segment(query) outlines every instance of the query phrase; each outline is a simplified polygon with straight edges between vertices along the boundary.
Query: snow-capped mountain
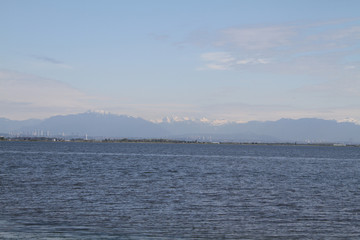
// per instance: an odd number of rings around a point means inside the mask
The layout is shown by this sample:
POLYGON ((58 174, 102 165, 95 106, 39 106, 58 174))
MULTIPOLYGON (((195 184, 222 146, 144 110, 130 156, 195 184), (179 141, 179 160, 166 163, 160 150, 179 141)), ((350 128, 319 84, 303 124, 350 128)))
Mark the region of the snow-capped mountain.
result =
POLYGON ((87 112, 83 113, 61 116, 56 116, 43 120, 14 121, 7 119, 0 119, 0 132, 3 135, 10 134, 18 134, 34 136, 53 136, 57 135, 70 136, 85 136, 101 138, 155 138, 186 139, 212 141, 266 142, 315 142, 322 143, 327 142, 360 143, 360 126, 350 122, 337 122, 333 120, 326 120, 310 118, 294 120, 292 119, 281 119, 277 121, 267 121, 263 122, 253 121, 246 123, 226 122, 221 124, 215 121, 211 121, 205 118, 199 119, 172 117, 163 118, 163 120, 156 123, 139 118, 123 115, 118 115, 107 113, 87 112))

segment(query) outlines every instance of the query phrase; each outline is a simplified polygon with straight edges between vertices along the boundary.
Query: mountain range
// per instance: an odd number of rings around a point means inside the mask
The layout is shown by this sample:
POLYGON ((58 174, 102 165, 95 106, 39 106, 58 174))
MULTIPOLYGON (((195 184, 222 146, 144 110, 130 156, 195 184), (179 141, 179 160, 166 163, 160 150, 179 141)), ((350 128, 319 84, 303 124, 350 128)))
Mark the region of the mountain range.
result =
POLYGON ((320 143, 360 143, 360 125, 348 122, 338 122, 334 120, 327 120, 311 118, 295 119, 281 119, 277 121, 264 121, 266 122, 253 121, 245 123, 238 123, 232 122, 219 125, 215 125, 207 121, 186 120, 178 121, 169 120, 156 123, 141 118, 105 113, 87 112, 83 113, 61 116, 56 116, 41 120, 33 119, 21 121, 10 120, 5 118, 0 118, 0 131, 1 135, 9 136, 61 136, 65 138, 81 137, 82 138, 86 137, 99 139, 110 138, 161 138, 187 140, 212 141, 253 142, 277 142, 320 143))

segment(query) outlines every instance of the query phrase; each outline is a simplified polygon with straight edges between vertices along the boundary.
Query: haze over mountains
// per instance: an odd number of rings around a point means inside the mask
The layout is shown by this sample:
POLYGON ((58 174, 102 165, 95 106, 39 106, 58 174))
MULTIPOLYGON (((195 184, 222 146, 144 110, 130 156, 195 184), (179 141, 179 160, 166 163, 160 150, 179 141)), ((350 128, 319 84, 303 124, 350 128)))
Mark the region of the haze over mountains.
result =
POLYGON ((0 118, 0 131, 1 135, 44 136, 61 136, 67 138, 76 137, 103 138, 161 138, 206 141, 225 141, 248 142, 278 142, 319 143, 360 143, 360 126, 353 123, 346 122, 340 123, 335 121, 310 118, 294 120, 290 119, 281 119, 277 121, 270 121, 262 122, 254 121, 246 123, 227 123, 220 125, 215 125, 210 122, 204 121, 188 120, 176 121, 168 119, 159 123, 154 123, 143 119, 123 115, 105 114, 89 112, 79 114, 60 116, 56 116, 43 120, 31 119, 33 120, 17 121, 0 118))

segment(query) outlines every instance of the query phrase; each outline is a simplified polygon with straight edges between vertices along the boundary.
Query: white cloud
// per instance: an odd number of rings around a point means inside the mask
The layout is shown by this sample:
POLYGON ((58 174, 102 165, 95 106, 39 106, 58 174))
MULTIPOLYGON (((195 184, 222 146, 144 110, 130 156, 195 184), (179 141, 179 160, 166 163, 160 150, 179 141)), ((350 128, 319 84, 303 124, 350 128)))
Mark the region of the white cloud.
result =
POLYGON ((202 59, 206 61, 212 61, 222 63, 227 63, 232 62, 236 59, 230 54, 226 52, 209 52, 201 55, 202 59))
POLYGON ((208 62, 205 68, 199 68, 202 69, 223 70, 229 70, 236 60, 232 55, 226 52, 209 52, 207 53, 203 53, 201 56, 201 57, 204 61, 208 62))
POLYGON ((261 58, 257 59, 251 58, 247 59, 245 59, 236 61, 236 64, 242 65, 251 64, 266 64, 270 63, 270 60, 261 58))
MULTIPOLYGON (((224 64, 223 65, 221 64, 207 64, 205 69, 220 70, 228 70, 229 68, 230 67, 224 64)), ((205 68, 200 68, 203 69, 205 68)))
POLYGON ((236 57, 227 52, 209 52, 201 55, 202 59, 208 63, 205 66, 205 68, 199 68, 203 70, 205 69, 220 70, 228 70, 235 69, 239 66, 244 65, 248 65, 267 64, 271 63, 270 59, 260 58, 244 58, 246 59, 238 58, 236 57))
POLYGON ((307 24, 286 24, 274 26, 236 27, 227 28, 217 31, 217 39, 209 38, 209 43, 203 46, 211 46, 206 53, 200 55, 203 61, 206 69, 231 70, 244 70, 268 72, 280 74, 303 74, 321 76, 327 78, 333 78, 341 75, 343 70, 349 70, 358 71, 358 68, 354 68, 357 64, 347 60, 347 56, 355 56, 359 53, 360 29, 358 25, 358 19, 348 19, 346 20, 307 24))

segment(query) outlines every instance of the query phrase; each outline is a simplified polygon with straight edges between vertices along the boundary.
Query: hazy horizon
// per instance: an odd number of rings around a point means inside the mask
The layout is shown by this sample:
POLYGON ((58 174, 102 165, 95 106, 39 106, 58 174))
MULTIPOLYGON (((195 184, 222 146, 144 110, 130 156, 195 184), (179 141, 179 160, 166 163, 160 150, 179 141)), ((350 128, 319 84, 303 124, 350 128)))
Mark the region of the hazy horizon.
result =
POLYGON ((335 119, 325 119, 313 117, 293 118, 281 118, 273 120, 261 120, 237 121, 233 121, 222 119, 209 119, 205 117, 199 118, 184 117, 174 116, 165 116, 161 118, 155 119, 147 119, 140 116, 135 116, 124 114, 119 114, 100 110, 92 111, 94 110, 89 110, 84 112, 64 114, 56 114, 48 117, 40 118, 30 118, 18 120, 4 117, 0 117, 0 119, 6 119, 12 121, 33 121, 31 120, 38 121, 45 121, 54 118, 61 117, 82 116, 80 115, 90 114, 88 115, 96 114, 100 116, 122 117, 126 117, 136 119, 141 119, 156 124, 161 123, 184 122, 189 121, 195 123, 209 124, 215 126, 219 126, 229 124, 245 124, 253 122, 266 123, 273 122, 277 122, 283 120, 291 120, 295 121, 302 120, 313 120, 334 121, 337 123, 351 123, 356 125, 360 125, 360 123, 355 121, 352 119, 337 120, 335 119))
POLYGON ((283 118, 295 119, 312 118, 360 123, 360 2, 355 0, 341 1, 326 0, 306 1, 229 1, 112 1, 44 1, 3 0, 0 21, 3 36, 0 40, 0 117, 14 120, 43 119, 53 116, 82 113, 88 111, 105 111, 114 114, 132 116, 154 121, 167 117, 232 121, 236 122, 261 121, 274 121, 283 118))

